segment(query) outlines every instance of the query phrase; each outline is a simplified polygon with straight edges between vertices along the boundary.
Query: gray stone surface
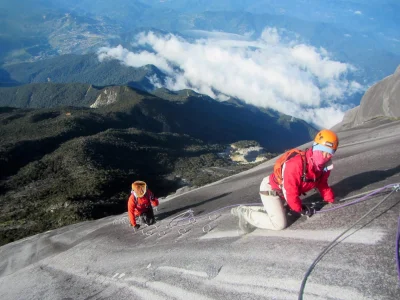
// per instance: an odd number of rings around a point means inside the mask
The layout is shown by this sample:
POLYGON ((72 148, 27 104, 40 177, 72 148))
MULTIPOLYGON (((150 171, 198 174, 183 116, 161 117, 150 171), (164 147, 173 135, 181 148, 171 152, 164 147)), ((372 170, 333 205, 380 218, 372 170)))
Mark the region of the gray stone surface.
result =
POLYGON ((361 125, 376 118, 400 118, 400 65, 396 70, 394 74, 385 78, 368 89, 362 98, 360 105, 348 111, 345 115, 341 123, 333 127, 334 130, 343 130, 361 125))
MULTIPOLYGON (((317 214, 308 219, 302 217, 294 221, 287 229, 277 232, 258 229, 249 234, 242 234, 239 230, 236 218, 229 213, 231 206, 243 203, 260 203, 258 192, 261 179, 271 172, 274 159, 250 170, 180 195, 161 203, 156 214, 158 219, 157 226, 146 227, 136 232, 128 224, 126 214, 74 225, 30 237, 4 246, 0 248, 0 299, 264 299, 296 299, 305 273, 319 253, 334 239, 387 195, 389 190, 371 197, 366 201, 336 210, 317 214)), ((399 281, 396 268, 395 245, 399 213, 400 191, 392 195, 322 258, 308 279, 303 299, 400 299, 399 281)), ((334 168, 330 180, 338 199, 344 198, 400 182, 400 121, 386 122, 376 121, 339 133, 340 147, 334 158, 334 168)), ((319 200, 319 196, 310 194, 303 199, 308 202, 319 200)), ((338 207, 341 203, 325 206, 322 210, 338 207)))

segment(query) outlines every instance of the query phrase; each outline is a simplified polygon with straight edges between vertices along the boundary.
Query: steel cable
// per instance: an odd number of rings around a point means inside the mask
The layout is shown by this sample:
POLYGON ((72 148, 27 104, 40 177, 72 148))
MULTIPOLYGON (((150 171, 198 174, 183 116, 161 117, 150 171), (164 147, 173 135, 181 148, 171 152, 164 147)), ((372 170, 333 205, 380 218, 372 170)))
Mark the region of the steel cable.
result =
MULTIPOLYGON (((397 189, 393 189, 392 192, 391 192, 365 214, 354 223, 351 226, 338 236, 322 250, 318 256, 313 262, 307 271, 303 278, 300 289, 298 299, 302 300, 306 282, 309 276, 318 262, 322 259, 324 255, 330 251, 337 243, 335 242, 337 241, 344 235, 352 229, 365 218, 369 215, 380 205, 390 197, 398 188, 397 189)), ((396 185, 391 185, 394 186, 396 185)))

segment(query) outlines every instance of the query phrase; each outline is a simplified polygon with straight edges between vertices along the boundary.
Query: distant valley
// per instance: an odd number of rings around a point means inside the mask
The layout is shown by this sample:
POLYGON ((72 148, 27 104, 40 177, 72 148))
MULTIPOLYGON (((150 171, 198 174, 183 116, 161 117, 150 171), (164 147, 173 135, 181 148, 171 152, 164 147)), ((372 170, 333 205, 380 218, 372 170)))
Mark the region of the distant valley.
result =
POLYGON ((139 179, 147 181, 158 196, 165 196, 184 186, 200 186, 250 168, 251 164, 243 165, 232 160, 259 162, 285 149, 309 140, 315 133, 315 129, 303 121, 271 111, 249 106, 235 99, 221 103, 208 97, 189 90, 174 92, 163 89, 156 90, 152 94, 126 86, 97 87, 87 84, 75 84, 37 83, 0 89, 0 136, 0 199, 2 215, 0 219, 0 242, 5 243, 32 234, 83 220, 97 218, 125 211, 130 182, 139 179), (237 150, 232 151, 232 159, 225 154, 229 145, 238 142, 237 150), (240 149, 254 146, 245 152, 240 149), (260 153, 260 146, 266 150, 260 153))
POLYGON ((190 37, 195 30, 233 33, 243 35, 250 33, 254 36, 259 36, 266 27, 275 27, 285 29, 289 38, 299 39, 316 47, 324 47, 338 60, 353 64, 358 70, 356 77, 368 84, 376 81, 392 73, 400 61, 400 45, 397 41, 396 33, 400 29, 400 25, 393 19, 400 6, 389 1, 365 3, 354 3, 344 0, 338 7, 328 5, 323 1, 310 1, 309 5, 316 7, 316 14, 309 15, 310 10, 299 6, 294 12, 290 12, 291 1, 285 1, 280 4, 269 1, 246 1, 242 3, 233 0, 218 4, 214 4, 206 11, 201 10, 206 6, 200 1, 179 1, 147 2, 119 0, 117 5, 112 5, 99 1, 75 1, 67 5, 59 1, 41 1, 36 4, 31 1, 23 0, 19 10, 4 2, 0 6, 3 12, 3 34, 0 38, 3 47, 0 51, 0 62, 7 64, 21 62, 31 62, 65 54, 83 54, 96 52, 100 47, 122 45, 128 49, 135 50, 131 43, 133 36, 144 30, 158 30, 175 33, 190 37), (357 8, 368 14, 373 14, 375 18, 355 14, 357 8), (331 16, 336 15, 336 19, 331 16))

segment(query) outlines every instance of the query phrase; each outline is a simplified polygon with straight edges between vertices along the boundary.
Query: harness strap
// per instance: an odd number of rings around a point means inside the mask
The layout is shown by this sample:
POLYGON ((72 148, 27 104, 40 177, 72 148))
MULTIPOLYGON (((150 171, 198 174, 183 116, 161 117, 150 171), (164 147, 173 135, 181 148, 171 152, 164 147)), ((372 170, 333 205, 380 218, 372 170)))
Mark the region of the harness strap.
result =
MULTIPOLYGON (((303 164, 303 168, 301 178, 303 182, 315 182, 319 181, 322 176, 322 175, 314 179, 311 179, 307 178, 307 166, 306 155, 300 154, 303 164)), ((272 178, 277 185, 278 185, 278 182, 275 176, 275 174, 273 174, 272 178)), ((307 151, 308 149, 304 150, 307 151)), ((275 194, 274 195, 275 197, 275 194)))
POLYGON ((306 177, 307 169, 306 155, 305 154, 301 156, 301 158, 303 161, 303 172, 302 177, 301 177, 303 182, 315 182, 319 181, 323 174, 322 174, 318 177, 314 179, 310 179, 306 177))
POLYGON ((258 192, 262 195, 269 196, 279 196, 282 194, 280 193, 276 190, 272 190, 270 191, 262 191, 258 192))

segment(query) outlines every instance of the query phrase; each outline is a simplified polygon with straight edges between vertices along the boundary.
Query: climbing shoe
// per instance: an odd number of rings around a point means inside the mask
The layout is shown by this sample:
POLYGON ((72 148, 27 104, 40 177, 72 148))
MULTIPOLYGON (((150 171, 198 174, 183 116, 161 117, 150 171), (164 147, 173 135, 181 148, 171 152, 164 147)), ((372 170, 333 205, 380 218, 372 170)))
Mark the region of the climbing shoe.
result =
POLYGON ((231 213, 232 215, 237 217, 239 213, 239 209, 243 206, 238 206, 236 207, 235 207, 231 209, 231 213))
POLYGON ((252 225, 248 222, 247 221, 244 216, 246 213, 249 214, 249 208, 243 207, 245 206, 240 205, 240 206, 232 208, 231 210, 231 214, 238 217, 239 219, 239 224, 238 222, 239 227, 243 232, 248 233, 252 232, 256 227, 252 225))

